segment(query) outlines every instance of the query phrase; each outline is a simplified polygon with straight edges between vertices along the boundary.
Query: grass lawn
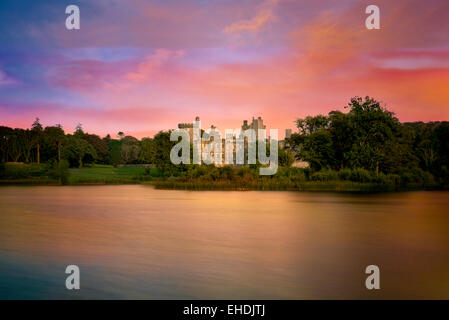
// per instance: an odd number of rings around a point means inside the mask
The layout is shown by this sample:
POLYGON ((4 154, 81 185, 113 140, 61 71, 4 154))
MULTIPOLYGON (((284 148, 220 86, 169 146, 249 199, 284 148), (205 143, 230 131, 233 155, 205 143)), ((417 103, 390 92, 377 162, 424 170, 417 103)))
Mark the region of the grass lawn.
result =
POLYGON ((158 170, 155 168, 133 167, 122 167, 116 168, 112 166, 104 165, 97 165, 90 168, 70 169, 69 184, 81 184, 85 183, 90 184, 110 184, 133 183, 137 183, 145 181, 149 181, 154 177, 158 176, 158 170))

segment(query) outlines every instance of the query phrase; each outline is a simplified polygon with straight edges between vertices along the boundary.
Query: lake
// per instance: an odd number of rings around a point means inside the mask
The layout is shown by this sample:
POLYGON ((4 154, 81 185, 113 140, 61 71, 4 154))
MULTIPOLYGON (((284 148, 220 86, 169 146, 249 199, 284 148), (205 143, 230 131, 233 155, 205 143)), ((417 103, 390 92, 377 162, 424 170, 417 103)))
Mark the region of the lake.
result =
POLYGON ((0 299, 300 299, 382 299, 449 298, 449 192, 414 192, 364 195, 329 193, 237 191, 193 191, 159 190, 143 185, 114 186, 0 186, 0 299), (77 265, 81 272, 81 289, 69 291, 65 287, 65 267, 72 264, 77 265), (366 290, 365 285, 365 267, 373 264, 380 267, 380 290, 366 290))

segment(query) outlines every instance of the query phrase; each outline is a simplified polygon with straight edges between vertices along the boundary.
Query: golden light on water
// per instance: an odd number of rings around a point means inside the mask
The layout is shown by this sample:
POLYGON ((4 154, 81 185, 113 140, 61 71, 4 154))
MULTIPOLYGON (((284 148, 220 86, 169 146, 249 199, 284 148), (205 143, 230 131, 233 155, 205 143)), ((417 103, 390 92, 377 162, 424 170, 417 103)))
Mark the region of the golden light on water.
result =
POLYGON ((280 298, 449 298, 449 233, 445 230, 449 217, 446 212, 449 200, 445 192, 418 192, 375 195, 353 195, 318 193, 272 192, 200 192, 156 190, 149 186, 129 186, 43 187, 1 187, 0 199, 2 211, 0 215, 0 267, 3 284, 0 288, 2 294, 18 284, 27 287, 29 279, 39 282, 26 293, 33 297, 65 297, 64 287, 57 284, 68 264, 80 265, 84 287, 83 297, 106 298, 280 298), (369 263, 380 266, 382 290, 373 294, 364 288, 364 269, 369 263))

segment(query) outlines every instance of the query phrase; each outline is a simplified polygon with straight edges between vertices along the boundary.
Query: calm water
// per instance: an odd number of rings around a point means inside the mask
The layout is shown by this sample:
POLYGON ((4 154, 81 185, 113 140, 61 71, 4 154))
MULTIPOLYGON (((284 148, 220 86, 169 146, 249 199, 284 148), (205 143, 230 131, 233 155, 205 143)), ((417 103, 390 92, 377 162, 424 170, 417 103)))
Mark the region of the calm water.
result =
POLYGON ((320 193, 270 192, 200 192, 155 190, 151 186, 129 186, 35 187, 0 187, 0 298, 56 298, 221 299, 391 298, 449 298, 449 192, 420 192, 368 195, 352 195, 320 193), (381 290, 375 292, 364 289, 365 267, 371 264, 379 265, 381 272, 381 290), (81 291, 68 291, 65 287, 65 267, 70 264, 79 265, 81 272, 81 291))

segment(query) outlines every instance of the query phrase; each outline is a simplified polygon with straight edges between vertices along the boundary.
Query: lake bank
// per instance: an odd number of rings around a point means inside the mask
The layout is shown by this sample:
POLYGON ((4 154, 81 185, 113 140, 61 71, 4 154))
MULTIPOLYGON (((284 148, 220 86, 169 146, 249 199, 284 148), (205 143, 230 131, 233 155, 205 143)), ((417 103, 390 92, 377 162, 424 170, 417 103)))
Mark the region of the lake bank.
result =
POLYGON ((68 169, 67 174, 63 182, 48 174, 48 166, 42 165, 25 165, 15 164, 7 166, 8 172, 7 179, 0 179, 0 185, 113 185, 150 184, 159 189, 192 190, 233 190, 288 191, 319 191, 342 192, 386 192, 428 190, 445 190, 442 186, 437 185, 433 179, 422 179, 417 182, 410 179, 406 180, 402 177, 397 175, 374 174, 364 170, 321 171, 315 172, 297 168, 280 168, 277 174, 273 176, 261 176, 257 174, 257 168, 245 166, 240 168, 224 167, 218 168, 206 166, 199 166, 193 169, 189 169, 176 176, 165 176, 155 167, 116 167, 104 165, 97 165, 86 168, 76 168, 68 169))
MULTIPOLYGON (((392 186, 369 183, 361 183, 346 181, 312 182, 314 181, 293 185, 282 185, 278 183, 266 184, 257 184, 245 185, 237 184, 227 181, 219 181, 211 183, 197 182, 181 182, 174 179, 144 179, 136 177, 126 178, 113 177, 111 178, 99 178, 97 177, 88 179, 77 177, 70 180, 67 186, 90 186, 113 185, 151 185, 158 189, 167 190, 213 191, 211 190, 224 191, 292 191, 333 192, 366 193, 389 192, 420 191, 430 191, 447 190, 433 186, 412 186, 397 188, 392 186)), ((0 180, 0 186, 63 186, 59 181, 48 179, 17 179, 13 180, 0 180)))

